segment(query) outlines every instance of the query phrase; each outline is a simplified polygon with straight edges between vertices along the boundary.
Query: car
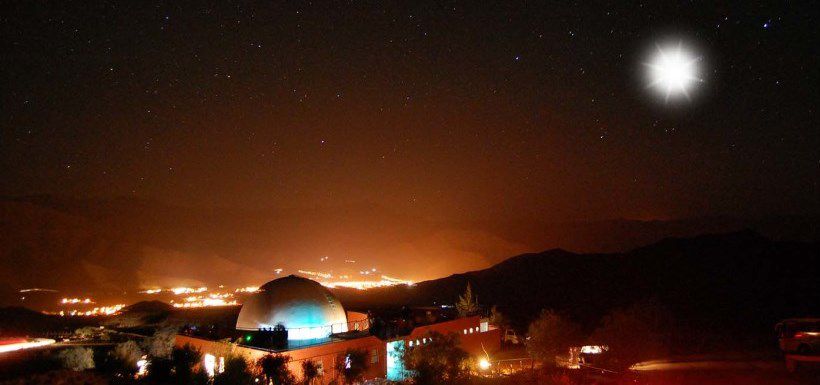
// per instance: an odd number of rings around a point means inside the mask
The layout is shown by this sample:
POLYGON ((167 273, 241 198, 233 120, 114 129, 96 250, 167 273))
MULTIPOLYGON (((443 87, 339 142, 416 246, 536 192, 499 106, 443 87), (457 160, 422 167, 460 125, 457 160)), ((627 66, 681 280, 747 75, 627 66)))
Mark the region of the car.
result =
POLYGON ((786 319, 777 324, 775 328, 778 334, 780 350, 787 354, 808 355, 812 355, 820 353, 820 318, 796 318, 794 319, 786 319))

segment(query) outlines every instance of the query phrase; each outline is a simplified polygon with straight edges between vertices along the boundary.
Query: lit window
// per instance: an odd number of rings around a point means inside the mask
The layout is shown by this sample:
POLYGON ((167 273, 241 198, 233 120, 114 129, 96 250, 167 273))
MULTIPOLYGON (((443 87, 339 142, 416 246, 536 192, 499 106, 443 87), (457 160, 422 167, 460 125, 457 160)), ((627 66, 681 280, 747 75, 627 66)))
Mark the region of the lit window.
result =
POLYGON ((414 344, 412 340, 410 340, 408 345, 410 346, 408 347, 413 347, 414 344))
POLYGON ((418 339, 415 341, 416 345, 420 345, 420 343, 418 339))
POLYGON ((427 342, 427 338, 423 338, 422 341, 422 343, 426 344, 427 342))
POLYGON ((463 333, 463 334, 467 334, 468 333, 466 328, 465 330, 464 328, 463 333))

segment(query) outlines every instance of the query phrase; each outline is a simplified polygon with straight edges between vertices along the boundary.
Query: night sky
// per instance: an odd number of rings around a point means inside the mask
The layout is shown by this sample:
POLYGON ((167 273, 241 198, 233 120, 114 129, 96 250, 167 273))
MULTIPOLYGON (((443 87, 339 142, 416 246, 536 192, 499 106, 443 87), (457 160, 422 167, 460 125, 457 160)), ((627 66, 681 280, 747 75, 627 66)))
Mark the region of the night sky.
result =
POLYGON ((818 73, 817 13, 808 4, 744 2, 716 6, 712 2, 554 3, 504 1, 494 5, 483 2, 284 2, 280 4, 163 2, 138 1, 115 3, 18 1, 3 4, 0 163, 1 195, 56 194, 81 198, 130 197, 192 207, 270 208, 375 204, 403 214, 442 219, 532 217, 559 221, 616 218, 659 219, 717 215, 817 214, 820 210, 820 132, 817 119, 818 73), (645 88, 644 64, 655 43, 682 40, 700 56, 701 78, 688 101, 666 102, 645 88))

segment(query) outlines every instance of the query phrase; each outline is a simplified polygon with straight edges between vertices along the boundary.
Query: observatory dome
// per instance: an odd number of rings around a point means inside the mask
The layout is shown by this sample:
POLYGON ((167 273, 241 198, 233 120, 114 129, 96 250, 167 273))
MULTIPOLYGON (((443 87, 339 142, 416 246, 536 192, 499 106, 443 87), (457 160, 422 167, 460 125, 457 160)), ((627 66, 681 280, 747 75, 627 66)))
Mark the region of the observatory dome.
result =
POLYGON ((340 301, 326 288, 317 282, 309 279, 291 275, 268 282, 260 287, 259 291, 248 297, 243 304, 236 323, 236 330, 256 330, 272 328, 279 324, 283 325, 288 331, 288 340, 300 340, 325 338, 334 333, 347 332, 347 320, 346 313, 340 301))

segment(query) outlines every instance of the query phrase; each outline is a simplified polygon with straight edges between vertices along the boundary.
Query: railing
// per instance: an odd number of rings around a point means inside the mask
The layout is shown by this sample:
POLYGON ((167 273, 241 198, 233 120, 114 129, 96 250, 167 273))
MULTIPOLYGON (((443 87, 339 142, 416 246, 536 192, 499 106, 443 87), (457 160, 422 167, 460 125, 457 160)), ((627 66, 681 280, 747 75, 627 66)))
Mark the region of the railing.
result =
MULTIPOLYGON (((258 329, 256 333, 264 333, 261 339, 262 343, 248 343, 247 345, 262 349, 269 351, 282 351, 302 347, 324 344, 332 341, 335 334, 337 336, 343 333, 369 333, 370 319, 363 319, 363 320, 343 322, 323 326, 294 328, 287 328, 282 331, 278 331, 274 328, 258 329), (275 333, 281 333, 279 342, 273 342, 276 340, 275 333)), ((259 337, 255 341, 260 341, 259 337)))

